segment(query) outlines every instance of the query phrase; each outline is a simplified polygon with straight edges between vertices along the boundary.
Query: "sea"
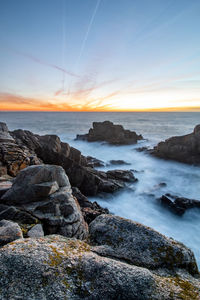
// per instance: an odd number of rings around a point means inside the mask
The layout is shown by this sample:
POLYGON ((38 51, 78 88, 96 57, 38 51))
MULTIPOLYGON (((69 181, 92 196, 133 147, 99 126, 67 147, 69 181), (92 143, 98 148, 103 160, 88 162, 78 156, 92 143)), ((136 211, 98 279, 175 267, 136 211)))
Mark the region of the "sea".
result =
POLYGON ((190 209, 182 216, 178 216, 159 204, 158 198, 163 194, 167 193, 192 199, 200 200, 200 167, 197 167, 172 161, 167 161, 152 157, 148 154, 135 150, 139 147, 148 146, 153 147, 159 142, 171 137, 191 133, 196 125, 200 123, 200 112, 86 112, 0 112, 0 122, 6 122, 10 130, 19 129, 25 129, 41 135, 48 134, 55 134, 59 136, 61 140, 80 150, 83 155, 89 155, 97 158, 107 163, 111 160, 124 160, 131 165, 107 166, 100 169, 102 170, 119 169, 129 169, 134 170, 134 175, 138 178, 138 182, 130 185, 129 188, 120 191, 115 194, 111 194, 90 198, 91 201, 97 201, 100 205, 109 209, 111 213, 136 221, 151 227, 165 235, 181 242, 193 250, 200 268, 200 209, 190 209), (141 141, 136 145, 120 146, 111 146, 104 143, 91 143, 75 140, 76 134, 86 134, 94 121, 105 121, 105 119, 124 126, 124 128, 136 131, 138 134, 142 134, 145 140, 141 141), (164 182, 166 185, 159 185, 164 182))

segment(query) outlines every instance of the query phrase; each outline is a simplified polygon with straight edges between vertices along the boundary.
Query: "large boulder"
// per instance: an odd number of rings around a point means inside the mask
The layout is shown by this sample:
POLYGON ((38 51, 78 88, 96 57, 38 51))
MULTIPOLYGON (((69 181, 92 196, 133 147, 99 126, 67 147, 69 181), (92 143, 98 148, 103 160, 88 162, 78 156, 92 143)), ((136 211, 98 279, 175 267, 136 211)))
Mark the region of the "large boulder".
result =
POLYGON ((16 240, 18 239, 22 239, 23 237, 23 235, 21 229, 17 223, 7 220, 1 220, 0 223, 0 246, 2 246, 6 244, 16 240))
POLYGON ((135 131, 125 130, 122 125, 116 125, 109 121, 105 121, 103 122, 93 122, 93 126, 94 127, 89 130, 88 134, 81 135, 77 135, 76 139, 79 140, 87 140, 88 142, 103 141, 107 142, 110 144, 120 145, 135 144, 138 142, 136 141, 143 139, 142 135, 137 135, 135 131))
POLYGON ((98 254, 124 260, 132 264, 150 269, 166 268, 167 269, 181 268, 185 269, 192 274, 198 273, 198 271, 194 255, 191 250, 186 247, 182 244, 172 239, 168 238, 154 230, 138 223, 115 216, 109 215, 101 215, 94 220, 89 226, 91 239, 96 246, 92 249, 98 254))
POLYGON ((14 204, 21 204, 28 203, 41 200, 58 191, 60 187, 67 187, 70 191, 71 187, 68 178, 65 173, 62 167, 58 166, 50 165, 34 165, 36 166, 31 166, 21 171, 15 180, 12 186, 2 197, 3 203, 14 204))
POLYGON ((72 300, 85 299, 124 300, 128 299, 132 300, 169 299, 199 299, 200 295, 200 286, 199 281, 185 272, 182 277, 178 273, 174 274, 168 274, 164 273, 158 274, 147 269, 132 265, 131 264, 107 257, 100 256, 92 251, 91 247, 87 243, 72 239, 67 239, 60 236, 50 236, 45 238, 33 239, 27 239, 24 241, 18 241, 7 245, 0 249, 0 256, 1 272, 0 281, 1 299, 8 299, 37 300, 41 299, 58 300, 70 299, 72 300))
POLYGON ((16 208, 29 214, 41 222, 44 228, 45 234, 54 233, 58 233, 70 237, 76 237, 81 239, 87 237, 87 226, 81 213, 80 207, 75 197, 73 197, 69 180, 62 167, 51 165, 41 165, 37 166, 31 166, 21 171, 14 181, 12 188, 5 193, 0 200, 3 205, 14 205, 16 208))
POLYGON ((156 146, 155 146, 153 150, 150 150, 150 153, 160 158, 175 160, 181 162, 189 164, 200 165, 200 125, 197 125, 194 129, 193 133, 182 136, 171 137, 163 142, 161 142, 156 146))

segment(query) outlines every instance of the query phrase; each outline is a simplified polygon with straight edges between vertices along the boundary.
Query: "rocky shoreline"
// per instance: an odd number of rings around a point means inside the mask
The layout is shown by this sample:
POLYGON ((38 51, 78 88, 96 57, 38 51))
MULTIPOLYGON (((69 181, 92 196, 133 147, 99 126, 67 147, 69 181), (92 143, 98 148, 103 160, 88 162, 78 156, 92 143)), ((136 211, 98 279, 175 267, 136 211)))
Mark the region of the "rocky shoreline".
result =
MULTIPOLYGON (((94 169, 100 166, 102 162, 92 157, 84 157, 80 151, 61 141, 57 135, 49 135, 41 136, 25 130, 16 130, 10 133, 5 123, 0 123, 0 259, 1 263, 0 294, 0 299, 39 299, 147 299, 200 299, 200 276, 193 252, 182 244, 161 234, 154 230, 141 224, 116 216, 111 215, 107 209, 101 207, 98 203, 89 201, 86 196, 95 195, 101 193, 111 193, 127 187, 131 184, 137 184, 137 179, 132 170, 112 170, 105 172, 94 169)), ((199 207, 199 201, 174 196, 167 194, 159 199, 160 203, 181 216, 187 208, 199 207)), ((181 139, 181 146, 185 154, 196 153, 190 162, 198 164, 199 146, 199 124, 195 129, 193 134, 181 139), (191 147, 193 152, 184 149, 191 147)), ((170 153, 171 145, 179 144, 179 139, 173 140, 169 139, 165 142, 170 153)), ((153 154, 161 158, 159 145, 153 149, 153 154)), ((114 160, 109 163, 116 165, 127 164, 123 160, 114 160)), ((124 134, 122 140, 124 144, 124 134)))

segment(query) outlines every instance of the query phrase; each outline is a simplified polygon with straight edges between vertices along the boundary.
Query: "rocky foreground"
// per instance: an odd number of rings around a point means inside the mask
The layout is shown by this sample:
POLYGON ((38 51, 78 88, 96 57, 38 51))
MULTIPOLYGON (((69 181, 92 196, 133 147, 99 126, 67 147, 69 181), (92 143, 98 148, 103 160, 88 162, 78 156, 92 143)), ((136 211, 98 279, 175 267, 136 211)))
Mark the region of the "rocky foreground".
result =
POLYGON ((81 135, 77 135, 76 139, 79 140, 85 140, 89 142, 102 141, 106 142, 110 144, 119 145, 123 145, 136 144, 138 140, 142 140, 143 139, 142 135, 137 135, 135 131, 125 130, 122 125, 116 125, 109 121, 105 121, 103 122, 93 122, 93 126, 94 127, 89 130, 88 134, 81 135))
MULTIPOLYGON (((112 192, 124 187, 131 182, 138 182, 132 172, 124 170, 114 170, 106 172, 98 171, 92 167, 101 162, 89 157, 85 157, 76 149, 71 147, 66 143, 62 143, 58 137, 54 135, 39 136, 28 131, 18 130, 9 133, 6 124, 0 122, 0 258, 1 267, 0 274, 0 299, 4 300, 17 299, 27 300, 56 299, 114 299, 188 299, 200 299, 200 276, 193 252, 182 244, 157 232, 150 228, 138 223, 115 216, 110 215, 108 210, 100 207, 96 202, 92 203, 86 198, 86 194, 94 194, 100 192, 112 192)), ((183 214, 187 208, 195 207, 200 204, 196 200, 182 199, 167 194, 158 200, 177 213, 183 214)))

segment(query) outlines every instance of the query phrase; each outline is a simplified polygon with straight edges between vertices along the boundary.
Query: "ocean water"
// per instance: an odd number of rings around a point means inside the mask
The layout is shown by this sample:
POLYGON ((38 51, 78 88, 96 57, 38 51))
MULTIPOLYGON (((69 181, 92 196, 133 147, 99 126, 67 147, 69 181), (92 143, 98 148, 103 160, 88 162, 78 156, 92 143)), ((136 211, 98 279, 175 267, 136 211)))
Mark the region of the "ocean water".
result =
POLYGON ((125 189, 115 194, 104 197, 94 197, 90 200, 96 201, 101 205, 108 208, 114 214, 137 221, 151 227, 168 236, 182 242, 193 250, 198 263, 200 267, 200 209, 193 209, 189 210, 182 216, 177 216, 160 205, 156 199, 166 193, 170 193, 179 196, 200 200, 200 168, 171 161, 167 161, 151 157, 150 155, 136 151, 136 147, 148 146, 152 146, 163 140, 172 136, 186 134, 192 132, 195 125, 200 124, 200 113, 177 112, 161 113, 83 113, 64 112, 60 113, 52 112, 48 113, 40 112, 0 112, 0 121, 6 122, 10 130, 21 128, 26 129, 39 134, 55 134, 59 135, 61 139, 79 150, 85 155, 90 155, 107 162, 112 159, 122 159, 131 164, 127 166, 109 166, 102 168, 102 170, 115 169, 135 169, 134 175, 139 179, 138 183, 131 184, 129 189, 125 189), (110 146, 104 143, 89 143, 82 141, 74 141, 76 134, 86 133, 91 126, 93 121, 103 121, 110 120, 117 124, 122 124, 126 129, 135 130, 138 134, 142 134, 146 141, 140 141, 137 145, 121 146, 110 146), (159 183, 166 183, 165 187, 159 187, 159 183))

